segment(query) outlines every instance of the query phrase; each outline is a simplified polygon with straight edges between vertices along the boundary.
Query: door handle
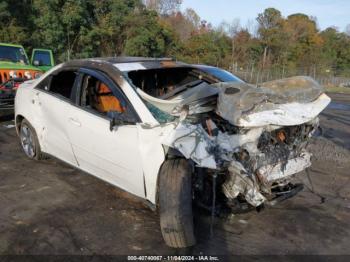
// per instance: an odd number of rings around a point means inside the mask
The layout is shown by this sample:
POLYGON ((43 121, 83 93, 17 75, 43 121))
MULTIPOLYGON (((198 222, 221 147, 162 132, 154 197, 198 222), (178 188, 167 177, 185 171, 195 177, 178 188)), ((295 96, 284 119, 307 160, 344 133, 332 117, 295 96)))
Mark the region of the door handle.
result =
POLYGON ((73 118, 69 118, 69 121, 73 124, 80 127, 81 125, 81 123, 77 120, 73 118))

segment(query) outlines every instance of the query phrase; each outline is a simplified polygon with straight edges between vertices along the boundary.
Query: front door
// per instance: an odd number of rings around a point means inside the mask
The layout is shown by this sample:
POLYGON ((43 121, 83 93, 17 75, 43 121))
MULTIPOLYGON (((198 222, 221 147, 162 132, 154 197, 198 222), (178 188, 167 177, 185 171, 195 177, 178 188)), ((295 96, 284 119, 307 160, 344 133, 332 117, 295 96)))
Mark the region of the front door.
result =
POLYGON ((32 65, 36 66, 36 67, 45 72, 47 71, 55 65, 52 51, 48 49, 33 49, 32 54, 32 60, 31 58, 32 65))
POLYGON ((111 129, 110 124, 114 114, 127 114, 130 109, 131 105, 126 103, 125 97, 121 90, 104 74, 89 70, 82 69, 78 101, 76 107, 71 109, 68 114, 69 122, 68 130, 71 143, 80 168, 104 180, 136 195, 145 198, 143 174, 138 144, 138 133, 136 125, 130 123, 126 125, 121 125, 111 129))

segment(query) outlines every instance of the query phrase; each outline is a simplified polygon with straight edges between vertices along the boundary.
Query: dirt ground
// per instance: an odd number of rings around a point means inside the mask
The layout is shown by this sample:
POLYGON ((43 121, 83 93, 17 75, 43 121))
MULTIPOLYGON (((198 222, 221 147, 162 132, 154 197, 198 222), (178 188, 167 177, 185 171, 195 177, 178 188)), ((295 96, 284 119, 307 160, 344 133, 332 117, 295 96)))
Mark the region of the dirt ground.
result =
POLYGON ((214 235, 210 236, 210 216, 196 213, 196 229, 198 237, 198 243, 195 247, 183 250, 178 250, 167 247, 164 243, 160 232, 158 216, 132 196, 91 176, 70 167, 55 159, 37 162, 28 160, 22 152, 11 119, 3 117, 0 123, 0 254, 62 254, 127 255, 134 254, 147 255, 164 254, 171 255, 188 254, 201 255, 247 254, 251 255, 272 254, 284 255, 289 254, 350 254, 350 95, 334 95, 332 104, 321 115, 321 124, 324 136, 314 139, 309 148, 314 154, 314 162, 309 171, 309 177, 302 173, 296 178, 304 181, 305 189, 295 197, 259 213, 253 212, 233 216, 229 219, 216 218, 214 224, 214 235))

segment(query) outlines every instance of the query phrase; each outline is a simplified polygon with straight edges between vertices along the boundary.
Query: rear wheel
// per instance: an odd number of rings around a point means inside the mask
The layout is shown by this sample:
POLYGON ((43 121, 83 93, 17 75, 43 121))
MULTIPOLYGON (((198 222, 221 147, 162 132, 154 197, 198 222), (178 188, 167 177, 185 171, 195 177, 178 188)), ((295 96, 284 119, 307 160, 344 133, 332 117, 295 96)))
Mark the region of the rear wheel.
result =
POLYGON ((191 171, 191 167, 188 161, 184 159, 174 159, 165 161, 161 169, 159 180, 159 198, 160 220, 160 224, 163 237, 167 245, 176 248, 182 248, 195 245, 196 242, 194 234, 192 206, 192 194, 191 171))
POLYGON ((19 134, 21 143, 23 150, 27 156, 31 159, 39 160, 43 158, 41 153, 40 146, 36 133, 34 129, 29 122, 25 119, 23 119, 20 126, 20 130, 19 134))

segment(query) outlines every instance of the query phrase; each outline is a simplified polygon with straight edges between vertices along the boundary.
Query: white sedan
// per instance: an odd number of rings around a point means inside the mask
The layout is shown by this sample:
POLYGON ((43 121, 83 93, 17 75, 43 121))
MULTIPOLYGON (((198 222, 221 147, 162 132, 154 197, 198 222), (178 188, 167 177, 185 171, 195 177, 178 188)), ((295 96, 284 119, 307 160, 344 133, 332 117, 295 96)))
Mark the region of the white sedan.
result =
POLYGON ((316 82, 307 77, 297 77, 264 83, 258 87, 250 85, 221 69, 200 65, 190 65, 168 59, 159 59, 121 57, 70 61, 55 67, 38 79, 26 82, 18 89, 15 101, 15 118, 17 131, 24 151, 29 158, 38 160, 46 156, 52 156, 123 189, 148 202, 153 209, 159 209, 161 230, 166 243, 173 247, 184 247, 194 245, 192 203, 205 208, 213 214, 235 212, 239 209, 260 208, 264 205, 272 205, 295 194, 302 189, 302 185, 293 185, 290 181, 292 176, 310 166, 310 155, 306 149, 307 142, 318 126, 318 114, 331 102, 316 82))

